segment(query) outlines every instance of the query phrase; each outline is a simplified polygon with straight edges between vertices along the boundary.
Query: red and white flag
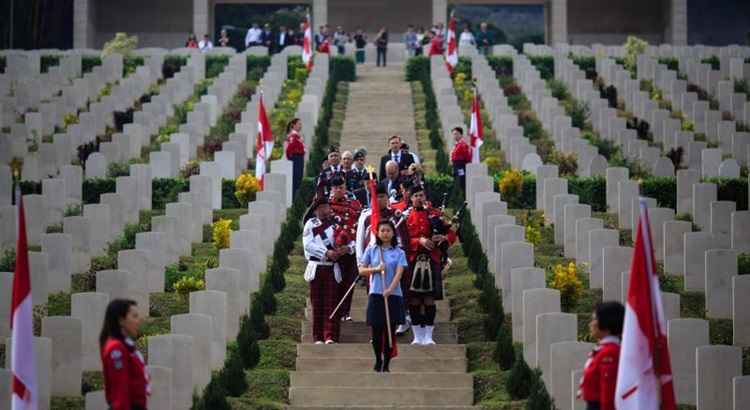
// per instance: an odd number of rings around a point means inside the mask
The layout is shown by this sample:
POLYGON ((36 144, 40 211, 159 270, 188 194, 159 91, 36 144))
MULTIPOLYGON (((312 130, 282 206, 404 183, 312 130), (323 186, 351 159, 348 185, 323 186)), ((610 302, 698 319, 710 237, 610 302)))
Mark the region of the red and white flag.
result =
POLYGON ((479 149, 483 143, 483 128, 481 116, 480 102, 478 94, 475 87, 472 103, 469 134, 470 138, 470 143, 472 150, 472 163, 480 163, 480 154, 479 149))
POLYGON ((36 366, 33 344, 32 296, 25 222, 25 216, 21 195, 18 193, 18 235, 16 253, 16 264, 13 279, 11 310, 11 318, 12 354, 11 358, 12 392, 11 409, 16 410, 37 410, 38 404, 36 366))
POLYGON ((313 50, 312 45, 313 43, 311 27, 311 18, 308 12, 304 25, 303 47, 302 58, 303 62, 307 68, 308 72, 311 71, 313 63, 313 50))
POLYGON ((452 15, 449 21, 448 28, 446 43, 447 44, 445 61, 449 73, 452 73, 454 69, 458 63, 457 45, 456 32, 456 20, 452 15))
POLYGON ((259 97, 258 112, 257 134, 256 139, 256 157, 255 176, 258 180, 260 185, 260 189, 263 190, 264 184, 263 182, 267 167, 267 163, 270 159, 274 143, 274 140, 271 128, 266 112, 263 100, 262 91, 259 97))
POLYGON ((673 381, 667 339, 666 324, 654 257, 651 232, 646 202, 641 199, 640 206, 640 216, 638 222, 629 282, 615 398, 617 410, 648 410, 652 409, 669 410, 676 409, 673 381))

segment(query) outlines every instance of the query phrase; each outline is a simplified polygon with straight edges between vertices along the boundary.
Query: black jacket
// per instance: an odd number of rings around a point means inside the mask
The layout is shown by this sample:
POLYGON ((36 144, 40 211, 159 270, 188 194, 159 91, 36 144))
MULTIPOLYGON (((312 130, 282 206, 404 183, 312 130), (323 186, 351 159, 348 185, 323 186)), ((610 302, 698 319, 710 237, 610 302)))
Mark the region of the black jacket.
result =
MULTIPOLYGON (((401 171, 408 169, 409 166, 415 162, 410 152, 405 150, 401 150, 400 154, 399 169, 401 171)), ((385 169, 386 163, 391 160, 391 152, 389 151, 388 153, 381 157, 380 166, 378 175, 381 181, 386 178, 386 174, 385 169)))

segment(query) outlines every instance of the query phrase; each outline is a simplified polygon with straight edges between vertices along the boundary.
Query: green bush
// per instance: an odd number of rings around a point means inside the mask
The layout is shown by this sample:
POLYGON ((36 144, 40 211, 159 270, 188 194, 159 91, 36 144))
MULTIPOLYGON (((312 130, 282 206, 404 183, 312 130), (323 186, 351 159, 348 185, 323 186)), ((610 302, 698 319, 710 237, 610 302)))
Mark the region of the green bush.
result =
POLYGON ((106 193, 112 193, 116 192, 116 182, 115 178, 87 178, 83 180, 82 191, 82 199, 84 204, 95 204, 100 202, 100 195, 106 193))
POLYGON ((606 212, 606 179, 600 176, 583 178, 579 177, 573 177, 568 179, 569 193, 579 196, 579 202, 583 204, 590 204, 592 208, 592 212, 606 212))
MULTIPOLYGON (((503 323, 498 329, 496 340, 496 345, 493 358, 502 370, 508 370, 512 368, 516 359, 515 357, 515 353, 512 342, 512 331, 510 327, 507 323, 503 323)), ((519 360, 523 360, 521 357, 519 360)))
POLYGON ((229 55, 210 55, 205 57, 205 78, 214 78, 219 76, 224 70, 226 66, 229 62, 229 55))
POLYGON ((261 56, 247 55, 247 61, 246 66, 247 72, 246 79, 252 81, 259 81, 270 65, 271 61, 269 56, 261 56))
POLYGON ((408 59, 405 67, 406 77, 406 81, 410 82, 415 81, 421 81, 430 75, 430 61, 428 57, 424 56, 416 56, 408 59))
POLYGON ((552 97, 556 98, 559 100, 566 100, 571 97, 567 88, 566 84, 559 80, 555 79, 551 79, 547 81, 547 86, 550 90, 552 97))
POLYGON ((547 80, 554 78, 554 58, 551 56, 528 56, 530 63, 539 70, 542 79, 547 80))
POLYGON ((226 398, 228 393, 217 378, 212 378, 208 385, 204 389, 202 397, 193 405, 193 410, 232 410, 226 398))
POLYGON ((220 372, 218 378, 220 380, 220 384, 225 388, 229 396, 238 397, 247 390, 248 386, 245 375, 242 358, 236 350, 231 350, 225 361, 223 369, 220 372))
POLYGON ((237 339, 238 352, 242 362, 244 369, 252 369, 257 365, 260 359, 260 352, 257 340, 257 335, 253 330, 249 319, 247 315, 243 315, 241 319, 241 324, 237 339))
POLYGON ((123 58, 123 77, 134 73, 139 66, 144 66, 145 62, 144 58, 140 56, 127 56, 123 58))
POLYGON ((176 72, 180 71, 182 66, 186 65, 188 60, 187 56, 175 55, 166 55, 163 62, 162 71, 163 77, 166 79, 172 78, 176 72))
POLYGON ((189 192, 189 180, 182 178, 157 178, 152 180, 152 209, 165 209, 167 203, 176 202, 178 201, 178 194, 181 192, 189 192))
POLYGON ((748 210, 748 181, 744 178, 712 178, 706 181, 708 182, 717 184, 717 199, 720 201, 732 201, 736 203, 736 210, 741 211, 748 210))
POLYGON ((592 79, 597 76, 596 67, 596 62, 595 57, 591 56, 572 56, 573 63, 577 65, 579 69, 583 70, 586 74, 586 78, 592 79))
POLYGON ((264 280, 263 284, 260 290, 256 295, 256 299, 262 307, 264 315, 265 314, 271 315, 275 313, 276 309, 276 300, 274 295, 274 291, 273 284, 270 280, 264 280))
POLYGON ((238 200, 235 195, 235 180, 223 179, 222 182, 222 209, 242 208, 241 204, 238 200))
POLYGON ((42 73, 47 73, 50 67, 58 66, 60 61, 61 57, 60 55, 41 55, 40 58, 40 68, 42 73))
POLYGON ((495 72, 497 76, 513 76, 513 61, 512 57, 508 56, 488 56, 487 60, 489 64, 495 72))
POLYGON ((533 373, 523 357, 521 348, 517 351, 517 356, 506 382, 506 389, 512 399, 517 400, 528 399, 533 377, 533 373))
POLYGON ((743 275, 750 274, 750 253, 739 253, 738 256, 738 274, 743 275))
POLYGON ((330 59, 330 69, 335 77, 336 77, 341 81, 345 81, 352 82, 356 80, 356 65, 354 59, 350 57, 345 57, 337 56, 330 59))
POLYGON ((526 410, 548 410, 552 409, 553 402, 546 388, 542 379, 541 369, 535 369, 533 373, 532 382, 530 388, 529 396, 526 405, 526 410))
POLYGON ((257 298, 254 298, 251 304, 250 317, 249 322, 251 331, 261 340, 268 338, 270 334, 270 330, 268 325, 265 320, 264 307, 262 301, 257 298))
POLYGON ((664 207, 674 209, 676 209, 677 186, 675 177, 652 177, 643 180, 641 184, 641 192, 643 196, 647 197, 656 198, 658 207, 664 207))
POLYGON ((99 66, 102 65, 102 61, 101 57, 97 56, 82 56, 82 72, 85 73, 91 72, 95 66, 99 66))

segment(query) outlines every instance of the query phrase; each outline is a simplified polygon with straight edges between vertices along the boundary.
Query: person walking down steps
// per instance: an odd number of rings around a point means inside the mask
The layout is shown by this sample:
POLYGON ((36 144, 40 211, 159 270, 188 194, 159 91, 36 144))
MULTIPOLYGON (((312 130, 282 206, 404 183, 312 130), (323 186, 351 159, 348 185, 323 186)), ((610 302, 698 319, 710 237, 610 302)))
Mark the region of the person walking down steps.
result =
POLYGON ((389 366, 391 359, 395 354, 396 327, 404 323, 405 316, 402 302, 401 277, 408 265, 404 251, 399 248, 394 224, 389 220, 383 220, 378 223, 377 230, 376 242, 367 247, 362 257, 359 268, 359 274, 369 278, 369 293, 367 309, 367 324, 372 328, 372 344, 375 357, 374 371, 379 372, 389 372, 389 366))

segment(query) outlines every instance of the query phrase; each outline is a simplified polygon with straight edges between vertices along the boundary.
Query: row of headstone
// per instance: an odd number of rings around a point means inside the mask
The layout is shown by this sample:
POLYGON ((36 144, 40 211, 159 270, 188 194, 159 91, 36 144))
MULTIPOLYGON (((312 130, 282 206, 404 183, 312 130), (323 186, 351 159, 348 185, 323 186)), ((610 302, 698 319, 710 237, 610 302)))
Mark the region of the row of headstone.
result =
POLYGON ((466 131, 466 127, 463 114, 459 105, 450 74, 448 71, 444 61, 441 56, 434 56, 430 58, 431 67, 430 74, 437 102, 437 108, 443 131, 443 140, 447 146, 452 146, 453 142, 451 135, 451 130, 456 127, 460 127, 466 131))
MULTIPOLYGON (((321 106, 325 93, 325 87, 329 79, 329 66, 330 62, 328 54, 315 54, 313 67, 308 76, 301 100, 296 109, 295 116, 300 119, 302 126, 301 132, 307 146, 311 146, 314 140, 315 128, 318 122, 321 106)), ((258 112, 250 107, 250 115, 253 116, 258 112)), ((309 154, 306 150, 305 159, 306 161, 309 154)))
MULTIPOLYGON (((555 242, 563 245, 566 257, 585 257, 592 261, 591 278, 592 287, 596 284, 603 288, 604 299, 624 300, 632 249, 619 246, 619 231, 602 229, 604 221, 590 217, 590 208, 586 205, 578 205, 576 197, 567 194, 567 181, 557 178, 557 167, 537 167, 537 204, 555 224, 555 242), (576 233, 568 233, 568 229, 573 227, 576 233), (589 255, 578 255, 579 251, 584 254, 587 248, 589 255)), ((536 329, 522 326, 522 336, 529 336, 524 341, 525 358, 539 353, 539 341, 547 338, 548 332, 538 326, 550 326, 549 333, 559 336, 567 331, 572 332, 572 340, 575 341, 576 320, 574 315, 567 328, 564 324, 566 314, 559 314, 559 293, 556 306, 552 306, 552 317, 547 318, 535 311, 528 317, 523 311, 523 319, 536 318, 536 329), (531 348, 525 343, 533 338, 537 345, 531 348)), ((622 179, 614 190, 608 177, 607 184, 607 204, 614 202, 623 209, 621 219, 633 225, 636 220, 633 211, 638 209, 638 188, 627 181, 627 170, 606 170, 607 175, 619 175, 622 179)), ((577 404, 574 399, 580 374, 573 368, 558 372, 555 368, 550 376, 545 377, 550 393, 563 408, 576 408, 577 404), (561 392, 568 392, 564 398, 559 399, 561 392)), ((695 388, 709 375, 707 371, 698 376, 700 364, 694 360, 696 350, 693 349, 692 376, 685 379, 695 391, 704 389, 697 397, 701 397, 710 392, 729 393, 727 405, 731 407, 732 377, 742 373, 724 372, 720 376, 722 383, 716 383, 708 388, 695 388)), ((717 287, 712 303, 725 307, 718 299, 732 300, 725 285, 727 276, 704 271, 705 284, 717 287)), ((716 251, 705 254, 712 266, 722 266, 721 271, 731 271, 733 261, 736 270, 736 255, 731 251, 716 251)), ((655 200, 649 200, 649 211, 656 227, 674 218, 674 210, 656 208, 655 200)), ((553 344, 550 350, 553 355, 559 349, 565 353, 551 357, 550 362, 564 366, 565 360, 573 358, 574 342, 569 347, 559 344, 553 344)), ((666 315, 668 319, 679 318, 679 295, 663 294, 666 315)), ((511 274, 511 294, 522 286, 524 276, 529 274, 529 269, 521 269, 511 274), (516 284, 516 275, 521 283, 516 284)), ((503 232, 508 228, 496 227, 494 250, 487 253, 490 261, 492 252, 497 256, 498 248, 502 251, 503 232)), ((467 183, 467 195, 474 195, 476 201, 487 194, 468 191, 469 186, 475 187, 481 185, 481 176, 472 178, 472 183, 467 183)), ((492 229, 492 222, 503 223, 498 217, 489 217, 490 227, 485 220, 475 220, 475 224, 485 222, 485 229, 492 229)), ((519 309, 513 306, 514 337, 518 335, 517 314, 519 309)), ((532 358, 544 371, 546 356, 532 358)), ((540 300, 546 289, 529 290, 531 296, 536 291, 540 300)), ((537 274, 537 283, 544 285, 544 271, 537 274)), ((531 305, 537 309, 544 303, 535 299, 531 305)), ((733 348, 718 346, 706 346, 705 350, 733 348)), ((746 401, 740 397, 735 408, 740 408, 746 401)), ((720 214, 720 203, 714 203, 716 215, 720 214)), ((665 232, 661 236, 663 248, 667 242, 662 240, 670 234, 665 232)), ((579 368, 585 360, 586 349, 582 348, 583 353, 579 368)), ((735 327, 746 319, 737 316, 735 327)), ((741 362, 740 358, 731 362, 734 368, 741 362)), ((523 308, 527 307, 525 293, 523 308)), ((724 225, 717 221, 717 229, 724 225)), ((516 235, 524 233, 521 228, 516 235)))

